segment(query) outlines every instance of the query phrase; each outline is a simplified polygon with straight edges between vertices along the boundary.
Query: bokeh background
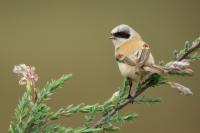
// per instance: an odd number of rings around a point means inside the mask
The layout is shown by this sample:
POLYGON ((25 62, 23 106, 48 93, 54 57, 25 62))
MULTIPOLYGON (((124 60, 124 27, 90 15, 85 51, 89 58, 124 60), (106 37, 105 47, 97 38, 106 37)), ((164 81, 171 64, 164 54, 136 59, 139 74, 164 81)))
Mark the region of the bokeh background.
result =
MULTIPOLYGON (((172 57, 172 50, 182 48, 183 43, 187 40, 191 41, 200 35, 199 0, 154 0, 150 1, 142 0, 108 0, 96 0, 53 1, 33 1, 29 0, 25 1, 1 1, 0 2, 0 99, 0 133, 7 132, 10 121, 14 119, 14 111, 18 100, 22 95, 25 89, 17 84, 17 77, 12 73, 13 65, 23 63, 32 65, 36 67, 40 78, 37 86, 42 87, 48 81, 55 79, 65 73, 73 73, 73 78, 65 84, 63 88, 58 90, 48 103, 54 110, 72 103, 77 104, 83 102, 90 104, 98 102, 100 103, 109 98, 116 89, 121 83, 123 79, 120 74, 114 59, 114 49, 112 43, 108 38, 107 33, 115 26, 122 23, 130 25, 140 33, 145 41, 149 43, 157 62, 161 60, 169 61, 172 57)), ((193 66, 195 72, 193 77, 183 78, 176 77, 171 79, 174 79, 193 89, 194 96, 185 97, 178 94, 175 90, 165 86, 150 89, 144 94, 147 96, 158 97, 162 97, 162 103, 158 105, 130 105, 121 112, 136 112, 140 114, 139 119, 123 126, 121 132, 125 133, 132 132, 143 133, 147 132, 152 133, 200 133, 200 97, 199 80, 200 76, 199 63, 195 63, 193 66)), ((65 126, 77 127, 82 124, 82 115, 78 115, 69 120, 63 119, 59 122, 65 126)))

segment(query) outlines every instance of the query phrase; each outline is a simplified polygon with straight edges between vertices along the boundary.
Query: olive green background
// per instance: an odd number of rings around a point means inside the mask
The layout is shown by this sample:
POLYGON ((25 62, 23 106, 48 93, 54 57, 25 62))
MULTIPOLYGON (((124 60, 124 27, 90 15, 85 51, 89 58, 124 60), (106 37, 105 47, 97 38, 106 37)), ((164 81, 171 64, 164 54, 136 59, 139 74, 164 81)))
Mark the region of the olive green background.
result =
MULTIPOLYGON (((0 1, 0 99, 0 133, 7 132, 10 121, 14 119, 14 111, 18 100, 22 95, 25 90, 23 86, 19 86, 17 82, 17 77, 12 72, 13 66, 17 64, 24 63, 35 66, 40 78, 37 84, 40 88, 48 81, 55 79, 65 73, 73 73, 73 78, 65 84, 63 88, 58 90, 48 103, 51 107, 55 110, 62 106, 66 106, 72 103, 77 104, 83 102, 90 104, 98 102, 100 103, 109 98, 116 89, 121 83, 123 79, 120 74, 114 59, 114 49, 112 44, 107 35, 114 26, 122 23, 131 25, 137 31, 141 34, 143 38, 151 47, 154 56, 157 62, 162 59, 168 62, 172 57, 172 50, 181 48, 186 39, 191 41, 200 35, 199 0, 153 0, 149 1, 139 0, 125 0, 121 1, 113 0, 101 0, 57 1, 30 0, 22 1, 11 1, 0 1)), ((140 114, 139 119, 124 125, 120 132, 127 133, 133 132, 138 133, 200 133, 200 97, 199 80, 200 76, 199 63, 192 65, 195 72, 193 77, 179 78, 171 78, 191 88, 194 92, 194 96, 185 97, 178 94, 177 91, 167 86, 158 87, 150 89, 144 94, 147 96, 162 97, 163 102, 158 105, 130 105, 121 112, 136 112, 140 114)), ((82 115, 76 115, 69 119, 61 119, 61 125, 75 127, 82 125, 82 115)))

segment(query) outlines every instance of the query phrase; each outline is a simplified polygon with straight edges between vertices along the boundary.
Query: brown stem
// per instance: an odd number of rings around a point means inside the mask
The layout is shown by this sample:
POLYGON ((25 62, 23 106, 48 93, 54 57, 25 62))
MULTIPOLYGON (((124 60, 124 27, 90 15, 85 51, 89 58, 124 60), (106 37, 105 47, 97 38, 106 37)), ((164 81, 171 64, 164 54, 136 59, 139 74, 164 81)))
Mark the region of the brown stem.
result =
MULTIPOLYGON (((152 86, 147 82, 145 84, 145 81, 142 85, 142 88, 141 86, 140 91, 136 91, 136 93, 132 94, 132 96, 127 98, 127 99, 116 108, 114 109, 105 116, 103 117, 98 121, 96 121, 98 122, 94 124, 93 128, 98 128, 102 126, 106 120, 107 120, 117 113, 117 111, 121 110, 122 109, 128 105, 129 103, 133 103, 136 98, 141 94, 148 88, 152 86)), ((200 48, 200 44, 198 41, 198 44, 191 47, 185 52, 184 54, 175 60, 180 61, 184 59, 195 50, 199 48, 200 48)))
POLYGON ((189 48, 186 52, 186 53, 176 59, 178 61, 182 61, 180 60, 187 59, 185 58, 195 50, 199 48, 200 48, 200 41, 198 44, 194 45, 194 46, 189 48))
POLYGON ((120 105, 116 108, 114 109, 110 112, 104 117, 99 120, 93 127, 93 128, 97 128, 102 126, 104 122, 105 121, 111 117, 116 114, 116 112, 120 110, 126 106, 130 103, 133 103, 136 98, 141 94, 148 88, 152 86, 149 84, 149 81, 147 81, 143 83, 140 89, 141 90, 136 91, 136 93, 134 93, 130 96, 132 97, 129 97, 120 105))
POLYGON ((32 84, 33 89, 32 87, 32 97, 34 104, 36 102, 38 97, 37 90, 37 89, 34 82, 32 84))
POLYGON ((33 96, 34 104, 36 102, 38 98, 37 89, 35 88, 33 89, 34 93, 33 91, 33 96))
POLYGON ((140 89, 142 90, 137 92, 139 93, 136 93, 132 96, 128 98, 126 99, 128 100, 126 100, 120 105, 116 108, 114 109, 110 112, 104 117, 97 122, 93 127, 96 128, 101 127, 104 122, 105 121, 111 117, 111 116, 115 115, 118 110, 120 110, 126 106, 130 103, 133 103, 134 101, 137 97, 138 96, 149 87, 147 86, 143 86, 145 87, 140 89))

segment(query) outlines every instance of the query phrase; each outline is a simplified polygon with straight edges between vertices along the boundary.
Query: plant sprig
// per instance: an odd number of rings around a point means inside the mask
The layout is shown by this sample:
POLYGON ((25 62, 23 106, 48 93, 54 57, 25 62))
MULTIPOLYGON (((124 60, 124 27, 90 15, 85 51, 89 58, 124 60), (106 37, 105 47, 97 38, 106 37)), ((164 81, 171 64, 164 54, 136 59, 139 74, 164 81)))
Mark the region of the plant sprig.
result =
POLYGON ((117 131, 120 129, 119 124, 121 125, 129 121, 132 121, 138 118, 138 114, 134 113, 121 114, 120 111, 125 107, 130 104, 136 103, 141 104, 156 104, 161 102, 161 98, 148 97, 140 96, 142 94, 149 88, 158 86, 163 85, 171 85, 171 87, 176 88, 182 94, 187 95, 192 94, 190 89, 182 85, 168 81, 168 75, 191 76, 191 72, 192 70, 187 67, 191 64, 188 62, 199 61, 200 59, 200 55, 198 52, 192 53, 196 50, 200 48, 200 37, 190 44, 188 41, 186 41, 183 49, 174 52, 174 60, 168 63, 163 62, 165 61, 160 62, 160 67, 168 70, 167 73, 151 73, 144 81, 140 81, 137 86, 135 90, 130 97, 128 97, 129 91, 130 86, 128 80, 125 79, 122 84, 118 89, 112 96, 112 97, 105 101, 101 104, 97 103, 92 105, 88 105, 83 103, 76 105, 72 104, 64 108, 61 108, 54 112, 51 109, 45 102, 47 100, 55 93, 57 88, 59 88, 63 85, 65 81, 71 78, 71 74, 61 76, 58 80, 55 80, 47 84, 44 88, 40 89, 41 90, 36 89, 35 83, 38 79, 38 77, 35 73, 35 68, 24 64, 15 67, 14 72, 20 76, 20 81, 18 82, 22 85, 26 85, 26 90, 24 94, 20 100, 15 111, 15 119, 10 125, 9 129, 9 133, 93 133, 104 132, 117 131), (82 113, 85 119, 81 127, 73 128, 69 126, 62 126, 58 124, 54 124, 53 121, 61 118, 62 117, 68 118, 77 113, 82 113), (99 117, 99 113, 102 117, 96 122, 97 114, 99 117))

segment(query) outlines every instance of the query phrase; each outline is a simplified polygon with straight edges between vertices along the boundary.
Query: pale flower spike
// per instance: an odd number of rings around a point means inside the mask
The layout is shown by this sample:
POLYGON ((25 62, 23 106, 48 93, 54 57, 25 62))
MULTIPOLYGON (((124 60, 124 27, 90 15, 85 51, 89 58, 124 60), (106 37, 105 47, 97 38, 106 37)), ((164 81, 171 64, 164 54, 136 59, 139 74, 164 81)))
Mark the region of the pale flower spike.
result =
POLYGON ((19 82, 20 85, 28 85, 28 84, 32 85, 36 84, 34 83, 37 82, 38 78, 38 76, 36 73, 35 75, 35 67, 31 66, 28 66, 24 64, 20 64, 15 66, 14 65, 13 72, 15 73, 20 77, 19 82))
POLYGON ((183 61, 173 61, 168 63, 167 66, 172 69, 185 69, 189 67, 190 65, 189 61, 185 60, 181 60, 183 61))
POLYGON ((189 95, 193 95, 192 91, 188 88, 178 83, 170 82, 168 83, 172 86, 170 87, 177 89, 180 93, 181 94, 185 96, 189 95))

